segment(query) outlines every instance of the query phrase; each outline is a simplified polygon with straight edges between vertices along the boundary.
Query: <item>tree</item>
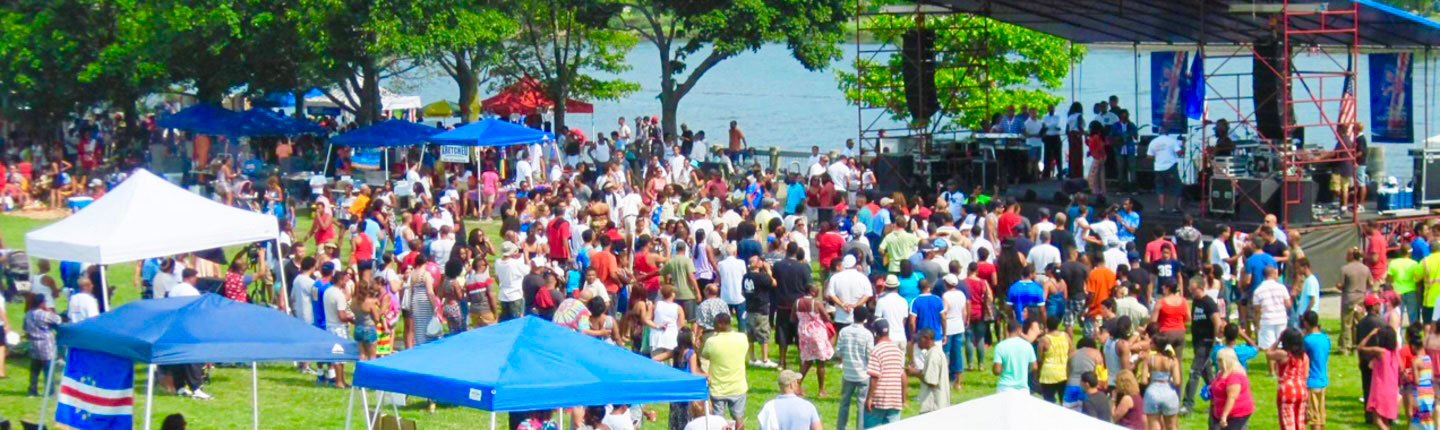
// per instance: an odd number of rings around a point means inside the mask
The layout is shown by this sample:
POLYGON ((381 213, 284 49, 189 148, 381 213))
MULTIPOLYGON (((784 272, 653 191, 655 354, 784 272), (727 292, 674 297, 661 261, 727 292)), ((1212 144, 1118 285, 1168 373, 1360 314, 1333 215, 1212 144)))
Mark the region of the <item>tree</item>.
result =
POLYGON ((499 72, 497 68, 503 64, 502 43, 516 31, 516 23, 498 10, 475 0, 430 0, 431 16, 421 22, 426 28, 413 26, 391 38, 397 50, 419 61, 437 66, 457 84, 461 117, 466 123, 478 119, 479 112, 471 107, 478 106, 479 87, 499 72))
MULTIPOLYGON (((902 55, 897 53, 886 58, 857 58, 854 71, 836 71, 837 80, 848 101, 853 104, 883 107, 893 120, 906 122, 916 128, 944 129, 957 128, 983 129, 992 114, 1003 111, 1007 106, 1052 106, 1062 100, 1048 92, 1060 87, 1072 64, 1079 61, 1085 53, 1084 46, 1073 46, 1063 39, 985 17, 965 14, 925 16, 924 25, 935 31, 936 70, 935 85, 939 98, 939 113, 950 121, 934 121, 930 118, 912 118, 906 106, 902 72, 902 55)), ((865 26, 879 42, 900 46, 902 36, 917 25, 913 16, 878 15, 868 18, 865 26)))
POLYGON ((634 32, 657 47, 661 69, 659 98, 661 102, 663 131, 668 135, 676 134, 678 104, 705 74, 718 63, 771 42, 784 42, 798 61, 808 70, 822 69, 840 57, 840 44, 847 33, 848 8, 852 3, 846 0, 764 0, 712 2, 687 0, 615 0, 630 10, 629 15, 616 20, 618 27, 634 32))
POLYGON ((625 63, 625 55, 638 41, 633 35, 606 27, 607 23, 619 14, 620 7, 605 0, 513 0, 508 2, 507 13, 519 23, 518 35, 509 42, 504 50, 511 67, 508 72, 513 80, 528 76, 538 80, 554 104, 554 130, 565 130, 566 101, 571 98, 615 100, 639 89, 638 84, 618 79, 606 79, 589 74, 593 72, 615 74, 631 68, 625 63))

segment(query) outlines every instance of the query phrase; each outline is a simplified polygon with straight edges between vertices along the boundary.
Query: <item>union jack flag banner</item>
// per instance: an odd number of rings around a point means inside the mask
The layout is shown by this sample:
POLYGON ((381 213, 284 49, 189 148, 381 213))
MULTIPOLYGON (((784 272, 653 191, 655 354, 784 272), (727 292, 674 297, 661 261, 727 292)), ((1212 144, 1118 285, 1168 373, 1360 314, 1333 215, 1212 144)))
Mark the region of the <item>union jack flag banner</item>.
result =
POLYGON ((73 348, 68 352, 65 370, 58 393, 58 405, 55 418, 56 422, 79 430, 106 429, 133 429, 134 383, 134 367, 131 361, 105 353, 83 349, 73 348))

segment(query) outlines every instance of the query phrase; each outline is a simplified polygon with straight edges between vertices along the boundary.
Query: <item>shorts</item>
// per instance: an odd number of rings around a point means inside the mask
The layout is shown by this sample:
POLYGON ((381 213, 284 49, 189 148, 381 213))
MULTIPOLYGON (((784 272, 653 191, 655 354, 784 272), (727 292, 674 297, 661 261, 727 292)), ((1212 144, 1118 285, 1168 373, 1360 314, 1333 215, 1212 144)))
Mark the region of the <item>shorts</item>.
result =
POLYGON ((1151 383, 1145 391, 1143 400, 1144 406, 1144 414, 1149 415, 1176 416, 1180 411, 1180 400, 1178 394, 1173 386, 1168 383, 1151 383))
POLYGON ((798 324, 793 313, 788 310, 780 310, 775 317, 775 338, 777 343, 787 345, 794 344, 798 344, 798 324))
POLYGON ((724 417, 728 416, 721 413, 728 410, 730 420, 745 420, 745 415, 746 395, 739 395, 741 396, 727 397, 712 396, 712 414, 724 417))
POLYGON ((1282 331, 1286 328, 1286 324, 1282 322, 1277 324, 1260 324, 1257 336, 1257 347, 1263 350, 1268 349, 1276 344, 1282 331))
POLYGON ((374 343, 378 338, 378 334, 374 326, 356 326, 353 331, 355 341, 361 343, 374 343))
POLYGON ((1252 307, 1253 290, 1245 286, 1236 285, 1232 290, 1234 291, 1234 303, 1242 307, 1252 307))
POLYGON ((1086 313, 1087 309, 1086 299, 1082 298, 1078 298, 1076 299, 1069 299, 1067 302, 1067 308, 1065 314, 1065 319, 1068 324, 1075 325, 1079 324, 1086 313))
POLYGON ((1066 385, 1062 400, 1062 406, 1075 411, 1081 411, 1083 403, 1087 396, 1084 390, 1081 386, 1073 385, 1066 385))
POLYGON ((746 334, 751 342, 760 343, 764 343, 770 340, 772 333, 771 323, 767 314, 760 312, 747 312, 745 317, 746 325, 746 334))
POLYGON ((327 331, 343 339, 350 339, 351 332, 346 324, 340 324, 334 327, 328 327, 327 331))
POLYGON ((686 321, 691 323, 695 322, 698 315, 698 313, 695 300, 676 300, 675 302, 684 310, 686 321))
POLYGON ((1326 418, 1325 393, 1326 389, 1312 389, 1308 390, 1308 400, 1306 410, 1306 417, 1307 425, 1311 426, 1324 425, 1326 418))
POLYGON ((1163 195, 1179 195, 1181 192, 1181 182, 1178 173, 1178 165, 1162 171, 1155 172, 1156 188, 1157 192, 1163 195))

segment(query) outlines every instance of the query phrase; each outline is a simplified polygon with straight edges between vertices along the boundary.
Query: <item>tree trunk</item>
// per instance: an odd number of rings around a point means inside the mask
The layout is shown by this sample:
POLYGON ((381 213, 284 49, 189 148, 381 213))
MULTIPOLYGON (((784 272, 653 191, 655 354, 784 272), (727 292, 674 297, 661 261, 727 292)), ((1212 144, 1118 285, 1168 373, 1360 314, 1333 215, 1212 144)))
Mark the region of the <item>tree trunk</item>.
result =
POLYGON ((678 106, 680 99, 679 95, 675 91, 662 89, 660 97, 662 112, 662 128, 664 137, 678 136, 677 129, 678 117, 677 119, 678 106))
POLYGON ((357 113, 357 120, 361 126, 367 125, 377 122, 382 116, 383 108, 378 79, 379 71, 373 59, 367 59, 362 68, 362 82, 360 92, 360 108, 357 113))
POLYGON ((142 151, 144 150, 143 146, 145 141, 144 134, 139 125, 138 116, 137 101, 138 97, 127 93, 118 101, 124 116, 125 131, 123 137, 123 145, 129 145, 133 144, 138 149, 142 151))
POLYGON ((293 96, 295 100, 294 106, 295 110, 294 115, 297 118, 302 120, 306 118, 305 109, 306 109, 305 104, 306 101, 304 97, 306 91, 300 90, 293 91, 293 96))
POLYGON ((477 120, 479 112, 471 108, 478 96, 478 78, 470 64, 462 55, 456 55, 455 64, 455 77, 459 90, 459 108, 462 123, 468 124, 477 120))

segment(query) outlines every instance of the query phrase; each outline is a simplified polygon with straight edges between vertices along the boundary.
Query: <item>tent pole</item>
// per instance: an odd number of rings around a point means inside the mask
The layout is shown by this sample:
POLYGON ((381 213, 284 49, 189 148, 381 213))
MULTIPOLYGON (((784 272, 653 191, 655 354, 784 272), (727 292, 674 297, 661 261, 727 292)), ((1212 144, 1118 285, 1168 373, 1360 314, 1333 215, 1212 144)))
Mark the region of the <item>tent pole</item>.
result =
POLYGON ((493 411, 490 411, 490 430, 495 430, 496 426, 496 416, 497 412, 493 411))
POLYGON ((259 430, 258 396, 258 366, 256 362, 252 362, 252 423, 255 430, 259 430))
POLYGON ((321 176, 326 176, 326 172, 329 167, 329 163, 331 154, 333 150, 333 143, 327 143, 327 149, 325 155, 325 160, 319 170, 321 176))
POLYGON ((355 401, 355 396, 356 388, 352 385, 349 390, 346 412, 345 424, 344 429, 346 430, 350 430, 353 422, 353 409, 355 401))
POLYGON ((107 281, 108 276, 107 271, 107 266, 102 264, 99 269, 100 273, 100 278, 99 293, 102 312, 110 310, 109 307, 107 281))
POLYGON ((42 394, 42 401, 39 413, 37 417, 37 423, 39 423, 39 428, 44 429, 49 428, 48 424, 50 420, 46 418, 47 416, 46 411, 49 410, 49 402, 51 395, 51 388, 53 381, 53 373, 56 363, 59 359, 58 355, 55 359, 50 360, 47 369, 45 378, 44 391, 42 394))
POLYGON ((147 371, 147 381, 145 414, 143 418, 143 425, 142 430, 149 430, 151 422, 153 405, 153 392, 157 365, 149 363, 147 371))
MULTIPOLYGON (((370 417, 372 417, 369 407, 368 394, 364 388, 361 388, 360 396, 362 404, 362 409, 365 415, 365 428, 369 430, 372 428, 374 420, 370 417)), ((353 397, 352 399, 352 405, 353 403, 353 397)))

